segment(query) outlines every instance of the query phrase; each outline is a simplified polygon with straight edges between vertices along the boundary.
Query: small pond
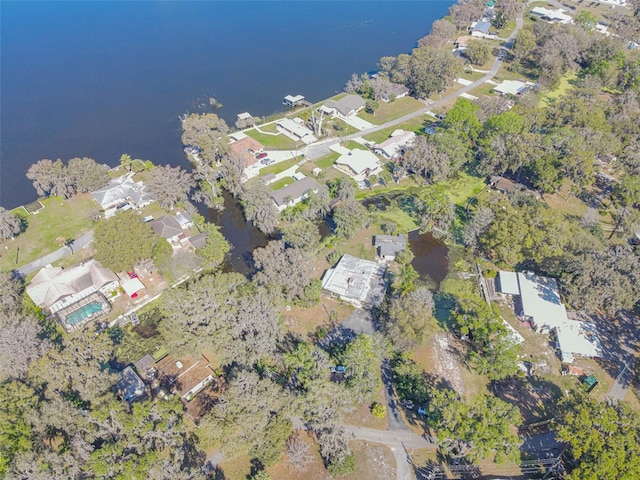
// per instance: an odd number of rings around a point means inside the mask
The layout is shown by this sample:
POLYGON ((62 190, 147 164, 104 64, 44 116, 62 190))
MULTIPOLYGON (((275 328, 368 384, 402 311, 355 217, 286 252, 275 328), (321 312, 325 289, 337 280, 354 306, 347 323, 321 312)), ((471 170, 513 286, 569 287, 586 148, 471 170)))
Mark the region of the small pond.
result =
POLYGON ((419 274, 421 279, 435 283, 436 290, 445 278, 448 272, 449 261, 448 256, 448 248, 445 243, 435 237, 430 233, 426 233, 420 234, 418 229, 408 233, 409 245, 415 257, 412 263, 412 265, 419 274))

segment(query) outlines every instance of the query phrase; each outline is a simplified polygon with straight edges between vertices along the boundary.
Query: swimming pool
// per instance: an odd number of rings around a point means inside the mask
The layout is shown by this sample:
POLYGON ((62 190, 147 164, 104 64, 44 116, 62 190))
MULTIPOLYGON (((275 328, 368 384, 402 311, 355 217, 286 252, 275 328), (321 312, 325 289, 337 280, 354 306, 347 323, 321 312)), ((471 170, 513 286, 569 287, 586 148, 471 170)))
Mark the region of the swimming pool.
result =
POLYGON ((71 326, 74 326, 94 314, 101 311, 103 308, 102 302, 95 301, 83 306, 67 315, 64 321, 71 326))

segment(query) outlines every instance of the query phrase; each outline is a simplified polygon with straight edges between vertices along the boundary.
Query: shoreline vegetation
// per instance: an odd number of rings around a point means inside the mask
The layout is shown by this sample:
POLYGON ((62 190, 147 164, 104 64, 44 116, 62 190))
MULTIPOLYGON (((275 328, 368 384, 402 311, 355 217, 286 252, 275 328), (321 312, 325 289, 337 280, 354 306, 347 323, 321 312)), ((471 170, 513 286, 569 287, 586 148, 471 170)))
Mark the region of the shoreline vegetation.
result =
POLYGON ((124 155, 114 170, 87 158, 36 162, 28 173, 41 200, 12 211, 0 209, 0 346, 0 475, 9 478, 216 478, 264 480, 297 476, 313 479, 398 477, 473 474, 504 476, 623 479, 640 477, 640 371, 637 361, 640 319, 640 3, 539 2, 459 0, 410 54, 382 57, 376 75, 353 73, 342 94, 259 124, 243 115, 235 132, 215 113, 220 104, 211 98, 211 112, 182 117, 182 143, 193 164, 193 172, 124 155), (11 271, 52 248, 69 249, 69 255, 55 264, 64 275, 79 266, 104 280, 80 310, 64 303, 74 283, 46 285, 52 278, 13 275, 11 271), (216 224, 207 223, 194 204, 222 209, 224 190, 240 205, 246 221, 264 234, 265 243, 249 252, 235 252, 216 224), (570 324, 588 328, 597 355, 563 350, 561 330, 570 324), (501 282, 510 275, 535 283, 541 313, 531 314, 520 283, 517 294, 501 282), (243 254, 255 270, 246 276, 222 267, 227 256, 243 254), (67 319, 98 312, 105 303, 106 317, 70 325, 67 319), (94 193, 127 187, 126 202, 94 193), (81 233, 95 236, 89 247, 74 250, 81 233), (436 263, 437 277, 428 277, 424 263, 436 263), (343 275, 343 292, 331 290, 343 275), (374 472, 370 443, 377 443, 374 472), (359 288, 363 297, 348 297, 359 288))

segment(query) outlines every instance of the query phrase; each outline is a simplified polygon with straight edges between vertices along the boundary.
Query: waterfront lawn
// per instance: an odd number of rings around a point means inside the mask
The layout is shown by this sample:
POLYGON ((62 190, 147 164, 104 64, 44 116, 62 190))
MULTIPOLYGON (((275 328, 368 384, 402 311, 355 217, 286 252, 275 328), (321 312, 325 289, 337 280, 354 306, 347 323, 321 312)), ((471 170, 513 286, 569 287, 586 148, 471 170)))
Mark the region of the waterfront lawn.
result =
POLYGON ((375 210, 373 214, 374 222, 379 225, 386 223, 395 223, 400 231, 404 233, 414 230, 419 227, 419 225, 410 214, 396 205, 391 205, 382 210, 375 210))
POLYGON ((296 148, 296 142, 283 134, 277 135, 263 134, 254 129, 244 132, 249 136, 261 143, 268 150, 291 150, 296 148))
POLYGON ((294 179, 291 177, 285 177, 269 185, 270 189, 275 191, 285 187, 293 183, 294 179))
POLYGON ((419 101, 411 97, 404 97, 388 103, 380 102, 379 108, 378 108, 373 115, 362 111, 357 116, 373 124, 379 125, 391 121, 418 110, 424 107, 425 105, 419 101))
POLYGON ((406 122, 372 133, 364 137, 367 140, 372 141, 377 143, 381 143, 386 140, 393 131, 397 129, 402 129, 406 131, 413 131, 418 134, 424 134, 424 129, 426 121, 425 116, 421 115, 406 122))
POLYGON ((92 229, 93 222, 90 218, 92 214, 99 212, 100 208, 89 194, 81 194, 67 200, 57 197, 51 197, 40 200, 44 207, 36 214, 26 214, 22 207, 12 210, 26 216, 28 223, 27 230, 13 240, 8 240, 0 244, 0 271, 9 271, 17 267, 15 260, 17 250, 19 247, 18 266, 23 265, 62 247, 67 239, 77 238, 92 229))
POLYGON ((270 173, 276 175, 295 165, 299 161, 295 158, 291 158, 291 159, 276 163, 272 165, 260 169, 259 174, 260 176, 264 176, 270 173))

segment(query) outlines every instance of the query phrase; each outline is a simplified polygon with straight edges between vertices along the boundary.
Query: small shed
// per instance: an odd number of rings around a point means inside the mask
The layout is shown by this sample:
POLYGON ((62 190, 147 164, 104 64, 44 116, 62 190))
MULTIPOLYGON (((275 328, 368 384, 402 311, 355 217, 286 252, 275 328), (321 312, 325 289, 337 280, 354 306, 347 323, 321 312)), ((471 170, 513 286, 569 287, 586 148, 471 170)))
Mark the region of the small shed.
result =
POLYGON ((589 375, 583 379, 582 383, 585 387, 587 392, 590 393, 597 385, 599 383, 597 379, 594 375, 589 375))
POLYGON ((126 294, 132 298, 137 298, 140 291, 145 290, 145 286, 138 277, 134 277, 136 278, 131 278, 122 283, 121 287, 122 287, 126 294))
POLYGON ((141 397, 145 392, 145 385, 141 379, 136 373, 131 366, 128 366, 120 372, 118 383, 117 381, 118 394, 123 400, 129 402, 141 397))

